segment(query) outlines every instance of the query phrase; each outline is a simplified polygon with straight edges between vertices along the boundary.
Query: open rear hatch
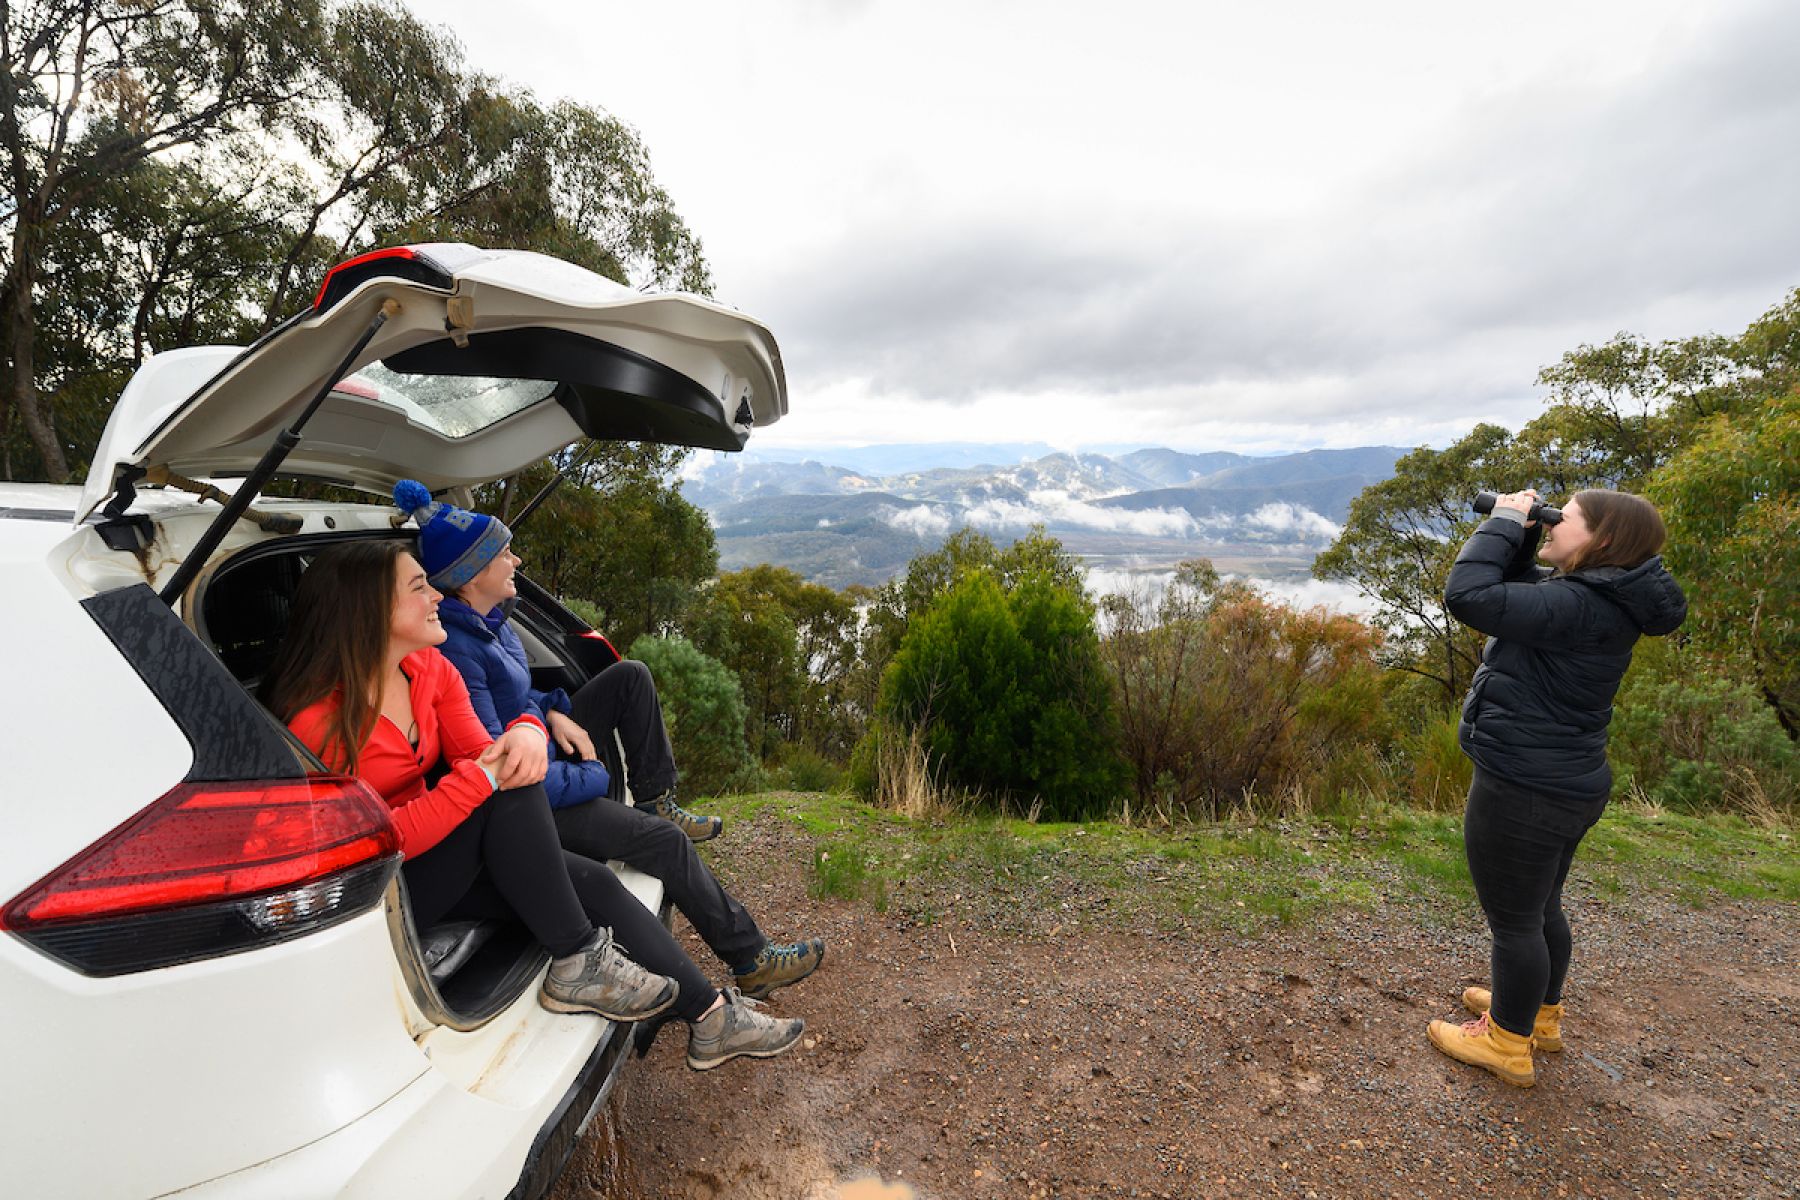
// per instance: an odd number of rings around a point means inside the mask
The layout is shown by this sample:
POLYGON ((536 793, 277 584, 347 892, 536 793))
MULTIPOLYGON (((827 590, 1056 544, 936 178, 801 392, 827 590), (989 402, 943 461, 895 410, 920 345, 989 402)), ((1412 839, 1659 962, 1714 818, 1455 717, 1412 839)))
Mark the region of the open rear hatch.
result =
POLYGON ((786 413, 785 380, 777 344, 762 324, 710 301, 684 294, 645 295, 560 260, 525 251, 489 251, 458 243, 381 250, 343 264, 329 274, 314 305, 246 349, 204 346, 152 357, 127 387, 104 432, 76 512, 79 522, 149 468, 164 467, 183 476, 221 478, 248 475, 322 388, 338 383, 311 417, 278 473, 386 493, 401 478, 416 478, 434 491, 503 478, 583 436, 738 450, 755 427, 773 423, 786 413), (385 305, 390 316, 346 363, 385 305))

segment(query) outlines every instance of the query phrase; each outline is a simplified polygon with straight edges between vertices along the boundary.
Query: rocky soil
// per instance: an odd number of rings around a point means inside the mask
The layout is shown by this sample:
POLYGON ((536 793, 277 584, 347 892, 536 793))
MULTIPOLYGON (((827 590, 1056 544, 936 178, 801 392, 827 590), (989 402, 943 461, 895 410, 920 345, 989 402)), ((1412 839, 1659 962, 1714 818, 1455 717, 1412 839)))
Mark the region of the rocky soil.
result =
MULTIPOLYGON (((683 1028, 668 1026, 645 1060, 633 1064, 555 1193, 556 1200, 715 1198, 794 1200, 997 1197, 1800 1197, 1800 912, 1790 905, 1724 903, 1698 910, 1652 893, 1602 900, 1582 888, 1580 859, 1568 891, 1577 944, 1563 1054, 1539 1054, 1537 1087, 1525 1091, 1439 1056, 1424 1039, 1428 1019, 1457 1016, 1460 989, 1485 978, 1487 939, 1473 907, 1439 912, 1405 900, 1240 937, 1206 925, 1152 931, 1062 915, 1107 907, 1071 883, 1060 900, 1023 913, 1003 886, 944 883, 929 925, 864 903, 808 898, 809 839, 791 824, 772 819, 737 825, 714 861, 773 937, 821 933, 831 949, 819 975, 775 997, 775 1011, 807 1018, 808 1038, 791 1056, 697 1073, 685 1068, 683 1028)), ((712 965, 701 944, 678 922, 699 962, 712 965)))

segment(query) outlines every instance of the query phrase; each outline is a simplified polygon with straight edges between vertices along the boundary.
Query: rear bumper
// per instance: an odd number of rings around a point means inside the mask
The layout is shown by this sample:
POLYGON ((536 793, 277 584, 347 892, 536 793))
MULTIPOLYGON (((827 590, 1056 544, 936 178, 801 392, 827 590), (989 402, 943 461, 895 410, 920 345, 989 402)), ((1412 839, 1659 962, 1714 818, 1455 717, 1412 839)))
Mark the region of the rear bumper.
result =
POLYGON ((604 1032, 568 1088, 556 1102, 521 1110, 483 1102, 432 1071, 359 1120, 309 1146, 179 1192, 183 1200, 302 1200, 331 1197, 337 1200, 391 1200, 395 1197, 428 1196, 449 1199, 504 1196, 533 1200, 546 1194, 555 1183, 568 1156, 611 1091, 624 1065, 631 1028, 584 1017, 571 1018, 604 1026, 604 1032))

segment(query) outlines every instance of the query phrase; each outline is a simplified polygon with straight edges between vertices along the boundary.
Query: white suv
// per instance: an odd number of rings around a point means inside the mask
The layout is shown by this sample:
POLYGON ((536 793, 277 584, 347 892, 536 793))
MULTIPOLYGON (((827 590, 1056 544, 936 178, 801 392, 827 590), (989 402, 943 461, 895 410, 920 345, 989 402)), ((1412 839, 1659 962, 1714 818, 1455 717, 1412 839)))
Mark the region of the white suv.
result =
MULTIPOLYGON (((23 1196, 500 1196, 544 1193, 625 1061, 625 1026, 543 1010, 534 998, 546 958, 520 927, 497 924, 417 930, 409 919, 387 807, 356 781, 333 777, 251 698, 282 634, 294 582, 319 548, 345 539, 407 537, 392 506, 253 499, 269 475, 308 477, 385 494, 403 476, 447 492, 507 476, 584 435, 734 449, 787 409, 780 354, 765 327, 694 296, 638 294, 572 265, 534 254, 434 245, 377 252, 334 268, 314 305, 248 348, 203 347, 160 354, 144 364, 116 405, 85 487, 0 484, 0 570, 8 615, 0 720, 5 736, 6 837, 0 839, 0 1168, 7 1193, 23 1196), (245 480, 231 506, 177 489, 193 477, 245 480)), ((608 643, 523 579, 517 619, 539 681, 573 688, 616 657, 608 643)), ((646 905, 667 913, 656 882, 618 868, 646 905)))

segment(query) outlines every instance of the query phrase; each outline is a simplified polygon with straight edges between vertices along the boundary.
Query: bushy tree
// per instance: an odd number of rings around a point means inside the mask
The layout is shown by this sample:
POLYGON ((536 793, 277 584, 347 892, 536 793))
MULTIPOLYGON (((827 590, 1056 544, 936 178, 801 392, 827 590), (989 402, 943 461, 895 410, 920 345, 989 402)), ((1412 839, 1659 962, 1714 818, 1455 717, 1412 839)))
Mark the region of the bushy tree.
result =
POLYGON ((0 217, 0 471, 61 481, 88 458, 118 386, 147 352, 200 342, 246 340, 303 306, 327 265, 379 245, 443 239, 545 251, 635 286, 707 292, 711 284, 699 244, 651 173, 647 150, 629 127, 603 111, 567 102, 550 105, 468 66, 453 36, 382 0, 266 5, 196 0, 98 0, 83 4, 23 3, 0 7, 0 157, 10 178, 0 217))
POLYGON ((878 712, 895 727, 921 729, 932 760, 952 784, 1024 809, 1040 804, 1044 815, 1066 819, 1094 816, 1113 806, 1124 780, 1110 698, 1100 662, 1092 609, 1081 592, 1046 572, 1031 572, 1006 589, 992 571, 969 571, 922 614, 913 619, 883 679, 878 712))
POLYGON ((1422 447, 1399 459, 1393 476, 1364 490, 1353 501, 1342 533, 1330 548, 1314 560, 1314 577, 1351 583, 1382 602, 1374 621, 1386 637, 1386 665, 1436 680, 1446 704, 1461 697, 1477 665, 1481 640, 1450 614, 1443 600, 1444 585, 1458 548, 1475 522, 1469 506, 1475 493, 1502 480, 1514 487, 1527 487, 1510 452, 1511 436, 1502 428, 1484 423, 1443 451, 1422 447))
POLYGON ((1750 680, 1790 738, 1800 736, 1800 387, 1771 399, 1755 414, 1733 420, 1716 416, 1702 427, 1697 438, 1654 476, 1649 491, 1670 529, 1666 558, 1689 594, 1690 612, 1685 630, 1693 645, 1750 680))
POLYGON ((723 664, 703 654, 684 638, 643 636, 631 644, 630 657, 645 662, 655 681, 679 768, 682 790, 689 794, 716 794, 742 782, 753 765, 744 739, 745 705, 735 677, 723 664))
POLYGON ((847 681, 857 662, 858 619, 851 598, 805 579, 788 569, 765 564, 726 574, 700 590, 683 626, 701 649, 724 662, 739 676, 749 708, 748 732, 753 748, 764 758, 774 755, 783 744, 792 743, 842 758, 860 729, 847 681))
MULTIPOLYGON (((665 474, 686 451, 624 443, 609 443, 571 469, 571 476, 516 531, 516 548, 532 578, 556 594, 592 602, 606 615, 601 629, 616 645, 629 645, 642 635, 658 635, 674 630, 700 587, 716 571, 717 551, 707 515, 685 499, 665 474)), ((567 465, 579 452, 569 449, 517 477, 481 490, 477 501, 482 508, 508 518, 549 481, 557 464, 567 465)))
POLYGON ((1122 752, 1131 767, 1134 789, 1142 806, 1215 817, 1226 806, 1247 799, 1268 802, 1291 795, 1347 790, 1357 770, 1371 768, 1383 730, 1381 674, 1375 660, 1376 634, 1361 622, 1320 609, 1299 611, 1265 601, 1243 584, 1223 581, 1205 559, 1184 563, 1158 603, 1143 597, 1115 597, 1107 605, 1109 633, 1101 648, 1116 696, 1122 752))
POLYGON ((1695 661, 1697 650, 1658 639, 1640 648, 1618 700, 1609 744, 1618 788, 1676 808, 1690 810, 1721 807, 1755 817, 1793 810, 1800 805, 1800 748, 1786 735, 1756 684, 1745 679, 1714 673, 1695 661))

